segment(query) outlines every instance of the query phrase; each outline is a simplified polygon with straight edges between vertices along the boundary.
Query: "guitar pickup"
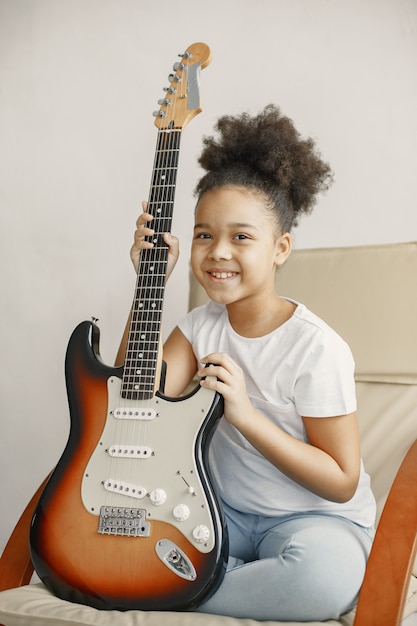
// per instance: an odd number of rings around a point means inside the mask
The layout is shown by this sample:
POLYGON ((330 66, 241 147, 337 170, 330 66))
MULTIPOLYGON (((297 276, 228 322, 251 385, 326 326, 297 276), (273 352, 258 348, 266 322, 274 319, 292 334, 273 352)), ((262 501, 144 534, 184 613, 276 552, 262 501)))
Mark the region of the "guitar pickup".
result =
POLYGON ((123 481, 109 478, 102 483, 105 489, 110 492, 116 493, 122 495, 126 495, 134 498, 141 499, 145 497, 147 493, 147 491, 144 487, 134 484, 123 481))
POLYGON ((157 415, 156 410, 150 407, 144 408, 123 407, 119 407, 112 411, 112 415, 117 419, 143 420, 153 420, 157 415))
POLYGON ((111 457, 126 458, 132 459, 134 458, 141 459, 145 459, 149 458, 153 455, 153 451, 150 447, 146 446, 137 446, 118 444, 113 444, 108 450, 108 452, 111 457))

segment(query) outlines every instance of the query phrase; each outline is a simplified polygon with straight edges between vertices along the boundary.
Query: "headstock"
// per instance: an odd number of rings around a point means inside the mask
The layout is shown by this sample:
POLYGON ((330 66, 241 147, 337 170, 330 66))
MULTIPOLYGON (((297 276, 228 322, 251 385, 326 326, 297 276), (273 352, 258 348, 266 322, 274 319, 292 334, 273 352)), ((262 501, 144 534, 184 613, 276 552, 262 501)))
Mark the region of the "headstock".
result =
POLYGON ((210 63, 211 57, 210 47, 203 43, 196 43, 189 46, 185 52, 179 55, 182 59, 173 66, 174 73, 169 75, 170 86, 164 89, 165 97, 157 102, 161 105, 159 111, 154 112, 155 124, 160 130, 169 129, 181 129, 202 110, 199 89, 200 70, 205 68, 210 63))

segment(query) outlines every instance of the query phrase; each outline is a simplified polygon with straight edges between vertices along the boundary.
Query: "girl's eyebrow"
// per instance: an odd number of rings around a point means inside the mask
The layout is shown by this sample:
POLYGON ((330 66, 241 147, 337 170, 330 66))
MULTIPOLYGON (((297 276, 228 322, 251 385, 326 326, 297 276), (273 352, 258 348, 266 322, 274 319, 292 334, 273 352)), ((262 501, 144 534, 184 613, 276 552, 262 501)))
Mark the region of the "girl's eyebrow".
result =
MULTIPOLYGON (((233 229, 240 228, 247 228, 255 230, 258 230, 258 227, 256 225, 248 223, 230 223, 226 225, 228 226, 228 227, 233 229)), ((194 229, 203 228, 201 229, 206 229, 210 228, 210 225, 206 223, 198 223, 194 225, 194 229)))

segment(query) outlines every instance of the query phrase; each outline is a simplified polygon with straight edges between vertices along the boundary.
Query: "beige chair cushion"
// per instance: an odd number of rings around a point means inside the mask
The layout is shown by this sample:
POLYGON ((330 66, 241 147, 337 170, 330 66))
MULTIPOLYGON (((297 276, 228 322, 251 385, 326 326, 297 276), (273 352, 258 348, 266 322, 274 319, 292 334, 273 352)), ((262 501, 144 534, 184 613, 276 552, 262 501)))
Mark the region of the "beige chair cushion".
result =
MULTIPOLYGON (((259 626, 260 623, 250 619, 239 619, 228 617, 195 613, 129 611, 124 613, 115 611, 101 611, 88 607, 59 600, 47 591, 42 583, 38 583, 0 593, 0 625, 9 626, 259 626)), ((413 578, 409 590, 404 613, 404 618, 417 610, 417 580, 413 578)), ((280 622, 264 621, 261 626, 319 626, 323 623, 315 622, 302 623, 296 622, 280 622)), ((352 626, 354 618, 354 611, 342 617, 339 621, 331 620, 324 622, 328 626, 352 626)))
POLYGON ((361 437, 362 454, 366 470, 370 474, 372 481, 372 489, 377 502, 378 520, 390 487, 401 463, 412 442, 417 438, 417 385, 406 385, 357 382, 356 387, 358 406, 358 419, 361 437))
MULTIPOLYGON (((259 626, 259 622, 249 619, 239 619, 228 617, 195 613, 130 611, 126 612, 108 611, 99 611, 95 609, 57 599, 40 583, 0 593, 0 624, 7 626, 155 626, 259 626)), ((351 626, 353 622, 353 612, 340 621, 329 620, 325 623, 329 626, 351 626)), ((262 626, 277 626, 277 622, 266 621, 262 622, 262 626)), ((280 622, 289 626, 302 626, 298 622, 280 622)), ((308 622, 309 626, 319 626, 320 622, 308 622)))

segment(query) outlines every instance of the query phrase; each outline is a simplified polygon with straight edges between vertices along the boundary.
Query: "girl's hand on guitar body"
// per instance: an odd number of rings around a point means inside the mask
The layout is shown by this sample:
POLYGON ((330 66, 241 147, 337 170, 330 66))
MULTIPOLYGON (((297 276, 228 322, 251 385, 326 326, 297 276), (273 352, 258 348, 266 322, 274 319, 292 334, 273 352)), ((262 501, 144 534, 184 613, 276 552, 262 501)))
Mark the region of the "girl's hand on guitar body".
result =
MULTIPOLYGON (((136 273, 138 270, 139 260, 142 249, 148 249, 153 247, 153 243, 144 239, 146 237, 152 236, 154 234, 154 230, 150 227, 150 223, 153 219, 153 216, 146 212, 147 210, 147 201, 142 202, 143 212, 139 217, 136 223, 136 230, 134 234, 134 242, 131 248, 130 254, 136 273)), ((167 269, 167 274, 166 278, 168 278, 174 268, 179 256, 179 243, 178 239, 169 233, 164 233, 164 242, 169 246, 168 262, 167 269)))

